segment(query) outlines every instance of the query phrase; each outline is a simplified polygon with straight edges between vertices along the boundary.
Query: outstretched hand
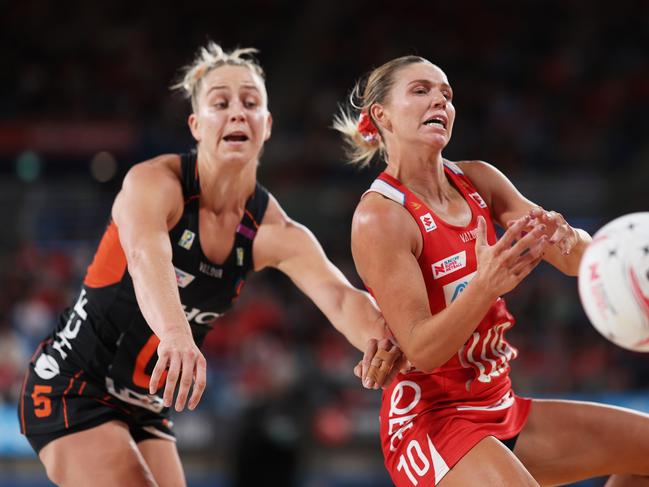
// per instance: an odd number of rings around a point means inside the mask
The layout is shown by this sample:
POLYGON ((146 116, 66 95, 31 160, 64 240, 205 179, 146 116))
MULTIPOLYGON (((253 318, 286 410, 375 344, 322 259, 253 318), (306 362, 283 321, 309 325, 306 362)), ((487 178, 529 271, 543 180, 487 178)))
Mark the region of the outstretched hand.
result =
POLYGON ((399 372, 405 373, 412 368, 410 363, 405 356, 398 345, 388 338, 384 338, 380 340, 372 338, 367 343, 363 358, 354 369, 354 374, 360 378, 364 387, 370 389, 375 389, 387 387, 399 372))
POLYGON ((495 296, 500 296, 512 290, 537 266, 542 259, 549 239, 545 234, 547 227, 543 222, 533 219, 529 214, 519 219, 509 222, 507 229, 500 239, 493 245, 489 245, 487 241, 486 222, 482 216, 478 217, 478 226, 475 250, 478 263, 478 274, 475 279, 479 279, 485 283, 485 288, 495 296))
POLYGON ((529 214, 531 223, 544 224, 546 227, 544 233, 548 238, 549 244, 557 246, 563 255, 569 255, 579 240, 578 233, 566 221, 562 214, 554 211, 547 211, 540 207, 537 207, 530 210, 529 214))
POLYGON ((206 360, 196 345, 190 333, 174 333, 162 338, 157 349, 158 359, 151 376, 149 387, 149 393, 154 394, 158 389, 159 383, 165 371, 167 371, 166 381, 164 386, 163 403, 165 407, 171 407, 177 383, 178 389, 175 405, 175 411, 183 411, 193 382, 193 389, 191 397, 187 405, 190 410, 194 409, 200 400, 206 385, 206 360))

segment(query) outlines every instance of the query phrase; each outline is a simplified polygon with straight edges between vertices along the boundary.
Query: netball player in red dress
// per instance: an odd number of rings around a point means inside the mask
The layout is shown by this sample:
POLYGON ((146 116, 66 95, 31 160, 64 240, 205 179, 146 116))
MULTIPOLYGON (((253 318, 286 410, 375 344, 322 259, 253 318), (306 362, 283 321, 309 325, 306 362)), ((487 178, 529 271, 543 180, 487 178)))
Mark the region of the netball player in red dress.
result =
POLYGON ((372 292, 397 341, 415 369, 397 377, 383 393, 380 427, 385 463, 397 487, 428 486, 488 486, 557 485, 590 477, 613 474, 607 486, 649 486, 649 416, 605 405, 568 401, 525 399, 514 394, 509 377, 510 362, 518 353, 504 337, 515 322, 501 297, 511 290, 543 259, 568 275, 576 276, 581 256, 590 240, 589 234, 571 227, 560 214, 542 209, 525 198, 500 171, 482 161, 450 162, 441 155, 451 136, 455 117, 452 89, 443 70, 421 57, 409 56, 396 59, 374 70, 352 93, 352 106, 342 111, 334 125, 346 137, 353 161, 366 163, 379 151, 387 166, 361 199, 352 222, 352 251, 359 274, 372 292), (494 223, 507 230, 497 241, 494 223))
POLYGON ((261 149, 272 133, 262 69, 247 54, 255 50, 245 49, 228 53, 210 42, 187 69, 180 87, 191 100, 193 111, 187 122, 198 147, 185 154, 164 154, 134 166, 127 175, 112 208, 112 217, 75 303, 62 314, 56 329, 35 353, 26 376, 19 409, 22 430, 45 466, 50 479, 61 486, 185 486, 185 481, 168 415, 171 405, 180 412, 187 402, 191 410, 198 404, 206 384, 206 364, 199 347, 207 333, 238 296, 248 273, 270 267, 280 270, 305 292, 354 346, 367 347, 366 362, 386 340, 375 342, 385 334, 383 318, 369 296, 353 287, 327 258, 316 239, 306 228, 290 219, 270 193, 257 182, 256 175, 261 149))

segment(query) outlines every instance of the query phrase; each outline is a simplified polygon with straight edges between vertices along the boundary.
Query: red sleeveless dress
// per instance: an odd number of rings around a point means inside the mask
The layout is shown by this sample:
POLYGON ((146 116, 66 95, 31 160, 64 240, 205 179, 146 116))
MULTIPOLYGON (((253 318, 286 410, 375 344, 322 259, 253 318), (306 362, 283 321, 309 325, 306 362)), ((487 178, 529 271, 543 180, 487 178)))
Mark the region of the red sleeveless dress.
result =
MULTIPOLYGON (((385 464, 397 487, 426 486, 436 485, 455 464, 484 437, 491 435, 503 441, 519 434, 527 418, 531 401, 514 395, 509 376, 510 362, 518 353, 504 338, 505 332, 514 325, 514 318, 508 311, 503 298, 498 298, 465 343, 451 359, 430 373, 415 371, 399 375, 383 393, 380 417, 380 431, 385 464)), ((450 304, 469 285, 477 270, 475 247, 478 215, 486 219, 488 242, 493 245, 497 239, 489 209, 476 189, 456 164, 445 161, 445 174, 471 207, 471 222, 465 228, 447 224, 401 183, 386 173, 380 174, 368 191, 378 193, 404 206, 418 224, 423 240, 423 248, 418 260, 427 290, 431 313, 436 314, 450 304)))

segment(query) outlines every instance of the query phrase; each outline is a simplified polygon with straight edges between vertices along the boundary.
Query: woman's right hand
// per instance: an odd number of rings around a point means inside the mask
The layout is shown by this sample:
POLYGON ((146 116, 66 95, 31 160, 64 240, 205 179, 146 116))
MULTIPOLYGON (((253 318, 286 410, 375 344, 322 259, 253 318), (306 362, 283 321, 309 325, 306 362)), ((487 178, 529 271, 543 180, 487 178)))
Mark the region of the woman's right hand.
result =
POLYGON ((183 411, 193 382, 193 389, 191 397, 188 403, 188 408, 193 410, 200 400, 206 385, 206 361, 203 355, 195 343, 191 333, 185 331, 176 333, 169 333, 162 337, 157 349, 158 359, 151 376, 150 385, 150 393, 154 394, 158 389, 158 385, 165 371, 167 372, 166 381, 164 386, 163 403, 165 407, 171 407, 174 392, 178 383, 178 390, 175 406, 176 411, 183 411))
POLYGON ((482 216, 478 217, 478 224, 475 250, 477 259, 477 273, 473 281, 481 282, 485 290, 492 295, 493 299, 505 294, 515 288, 542 260, 545 248, 548 244, 548 238, 544 235, 545 224, 531 220, 531 216, 527 215, 510 223, 508 228, 499 240, 493 245, 488 244, 487 239, 486 222, 482 216), (526 233, 522 230, 528 227, 526 233))

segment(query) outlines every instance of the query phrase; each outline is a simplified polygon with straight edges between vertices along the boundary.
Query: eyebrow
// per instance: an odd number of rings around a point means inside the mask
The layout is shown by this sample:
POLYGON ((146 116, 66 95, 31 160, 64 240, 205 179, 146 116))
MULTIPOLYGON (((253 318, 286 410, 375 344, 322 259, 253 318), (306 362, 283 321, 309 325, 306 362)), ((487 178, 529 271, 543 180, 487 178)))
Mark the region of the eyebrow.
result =
MULTIPOLYGON (((229 90, 230 88, 229 86, 225 85, 216 85, 209 88, 206 94, 207 95, 211 92, 217 90, 229 90)), ((260 91, 256 85, 252 84, 245 84, 241 86, 246 89, 254 90, 260 93, 260 91)))
POLYGON ((438 83, 434 83, 427 79, 417 79, 408 83, 407 87, 408 86, 419 83, 422 83, 430 85, 439 85, 452 91, 452 88, 448 83, 444 82, 438 83))

